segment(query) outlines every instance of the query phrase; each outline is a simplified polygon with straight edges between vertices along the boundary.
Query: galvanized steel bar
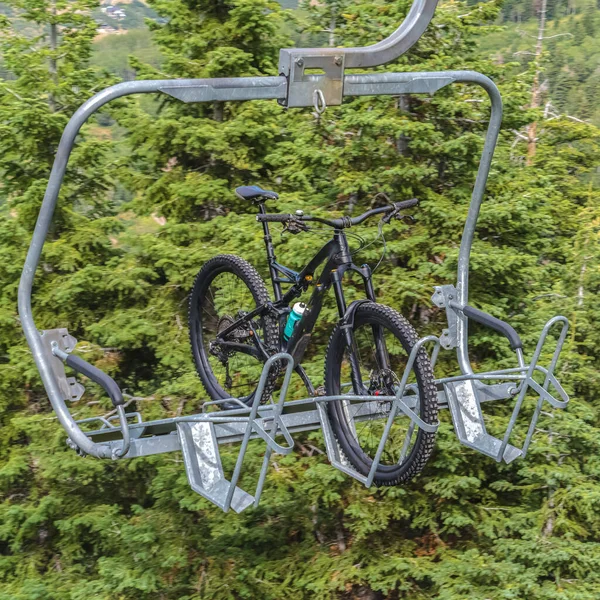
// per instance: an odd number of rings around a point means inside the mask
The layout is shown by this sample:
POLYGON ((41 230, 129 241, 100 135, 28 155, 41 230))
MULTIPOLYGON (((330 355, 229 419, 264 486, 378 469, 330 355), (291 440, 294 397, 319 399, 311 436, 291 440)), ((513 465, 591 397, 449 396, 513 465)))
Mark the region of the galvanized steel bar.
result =
MULTIPOLYGON (((34 277, 53 215, 71 151, 78 133, 89 117, 111 100, 131 94, 161 92, 188 102, 233 101, 263 99, 282 99, 285 95, 286 78, 281 77, 222 78, 220 79, 136 81, 121 83, 106 89, 92 97, 78 109, 69 122, 62 135, 21 277, 18 299, 19 313, 24 331, 53 408, 72 442, 85 452, 97 457, 111 458, 107 447, 94 444, 81 430, 72 418, 64 401, 51 367, 50 360, 42 343, 31 311, 31 295, 34 277)), ((461 246, 458 269, 459 301, 467 305, 468 289, 468 263, 475 225, 483 197, 483 193, 501 120, 501 100, 497 88, 490 79, 478 73, 467 71, 452 71, 435 73, 415 73, 352 75, 345 77, 346 95, 368 95, 402 93, 429 93, 453 82, 468 82, 478 84, 486 90, 492 100, 492 116, 486 137, 483 156, 479 168, 461 246)), ((459 362, 463 372, 471 373, 468 355, 466 318, 462 317, 460 324, 459 362)))
POLYGON ((394 421, 399 410, 401 410, 411 421, 425 431, 430 432, 435 432, 440 423, 427 423, 420 418, 417 414, 402 401, 406 385, 418 353, 427 342, 434 342, 436 347, 440 343, 438 338, 434 336, 428 336, 419 340, 412 348, 405 367, 402 378, 399 384, 396 398, 392 403, 385 427, 365 482, 366 487, 370 487, 374 480, 386 444, 394 421))
POLYGON ((438 0, 415 0, 403 22, 390 36, 375 44, 363 47, 339 48, 293 48, 281 50, 280 60, 286 61, 288 56, 295 57, 314 57, 343 56, 345 68, 360 68, 371 67, 385 64, 396 59, 408 51, 422 36, 430 22, 437 6, 438 0))
POLYGON ((201 87, 207 102, 211 97, 211 92, 218 99, 228 95, 238 97, 241 90, 246 90, 248 97, 254 98, 259 92, 262 97, 280 97, 282 78, 256 78, 189 80, 165 80, 124 82, 108 88, 92 97, 79 108, 70 120, 62 135, 21 277, 18 295, 19 314, 24 332, 51 403, 61 424, 72 442, 86 453, 101 458, 111 458, 109 449, 95 444, 84 434, 72 418, 64 401, 51 367, 50 359, 45 350, 33 318, 31 307, 31 295, 35 271, 39 263, 43 247, 52 219, 69 157, 79 131, 88 118, 109 101, 129 94, 159 92, 164 89, 171 93, 178 88, 188 89, 191 84, 201 87))
MULTIPOLYGON (((527 370, 525 382, 521 388, 511 415, 508 427, 504 435, 497 460, 501 460, 520 411, 529 387, 535 389, 540 395, 540 405, 542 399, 547 395, 552 397, 547 391, 547 387, 551 380, 552 374, 557 362, 568 331, 568 322, 566 318, 561 316, 557 316, 552 319, 545 325, 527 370), (558 343, 553 355, 550 368, 546 373, 544 388, 538 385, 533 379, 533 374, 536 369, 545 341, 550 330, 554 324, 559 322, 562 323, 562 328, 558 343)), ((534 411, 534 419, 537 420, 540 412, 534 411)), ((531 433, 536 422, 532 421, 530 428, 531 433)))

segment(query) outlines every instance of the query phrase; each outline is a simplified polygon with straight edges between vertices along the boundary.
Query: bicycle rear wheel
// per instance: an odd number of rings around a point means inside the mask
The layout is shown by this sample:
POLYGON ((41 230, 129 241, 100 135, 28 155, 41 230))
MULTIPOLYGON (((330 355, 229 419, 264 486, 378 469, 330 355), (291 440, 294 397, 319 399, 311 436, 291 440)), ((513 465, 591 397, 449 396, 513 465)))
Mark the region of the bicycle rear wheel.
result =
MULTIPOLYGON (((242 258, 232 255, 219 255, 206 262, 196 277, 189 299, 189 330, 193 359, 200 378, 209 396, 214 400, 237 398, 248 405, 252 403, 265 361, 258 355, 254 340, 255 336, 261 341, 268 354, 272 354, 277 346, 278 328, 276 320, 268 314, 258 316, 224 336, 222 332, 248 313, 269 301, 269 295, 264 282, 254 267, 242 258), (230 343, 225 346, 219 340, 230 343)), ((261 401, 268 400, 277 376, 276 369, 272 369, 261 401)), ((227 403, 223 405, 225 409, 239 407, 235 403, 227 403)))
MULTIPOLYGON (((352 376, 351 355, 343 328, 338 325, 332 333, 326 355, 325 386, 327 395, 347 394, 348 400, 328 402, 328 409, 332 429, 342 451, 357 471, 364 475, 369 473, 391 409, 391 402, 381 401, 361 402, 351 400, 354 395, 394 396, 407 365, 409 355, 418 338, 414 329, 398 312, 384 305, 369 302, 358 306, 352 330, 355 343, 355 354, 362 381, 362 390, 352 376)), ((409 480, 422 471, 434 447, 435 433, 426 432, 415 426, 407 416, 399 412, 394 421, 373 482, 378 486, 398 485, 409 480)), ((405 399, 425 423, 432 424, 437 420, 437 394, 430 362, 425 351, 421 348, 411 369, 404 393, 405 399)))

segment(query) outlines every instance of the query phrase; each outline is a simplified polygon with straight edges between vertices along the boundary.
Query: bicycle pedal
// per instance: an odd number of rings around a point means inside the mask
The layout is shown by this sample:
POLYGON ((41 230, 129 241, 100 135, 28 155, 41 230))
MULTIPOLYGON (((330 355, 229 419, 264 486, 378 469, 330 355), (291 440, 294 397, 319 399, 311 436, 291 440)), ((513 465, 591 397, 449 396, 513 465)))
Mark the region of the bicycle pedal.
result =
POLYGON ((321 396, 326 396, 326 391, 324 385, 320 385, 322 386, 318 386, 315 391, 315 395, 320 397, 321 396))

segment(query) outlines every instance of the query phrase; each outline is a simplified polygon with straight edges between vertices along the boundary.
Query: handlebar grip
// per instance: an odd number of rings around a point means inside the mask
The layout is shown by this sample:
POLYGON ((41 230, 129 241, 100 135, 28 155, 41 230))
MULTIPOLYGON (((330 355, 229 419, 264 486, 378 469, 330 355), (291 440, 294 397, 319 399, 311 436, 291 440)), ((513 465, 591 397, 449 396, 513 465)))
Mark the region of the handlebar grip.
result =
POLYGON ((294 218, 292 214, 258 214, 255 219, 260 222, 279 222, 286 223, 294 218))
POLYGON ((413 207, 418 205, 420 201, 416 198, 415 198, 408 200, 399 202, 395 202, 394 205, 397 209, 401 210, 413 207))
POLYGON ((96 367, 77 356, 72 355, 68 355, 64 362, 76 371, 86 376, 101 386, 111 399, 115 407, 123 405, 124 401, 122 393, 117 383, 108 375, 96 367))

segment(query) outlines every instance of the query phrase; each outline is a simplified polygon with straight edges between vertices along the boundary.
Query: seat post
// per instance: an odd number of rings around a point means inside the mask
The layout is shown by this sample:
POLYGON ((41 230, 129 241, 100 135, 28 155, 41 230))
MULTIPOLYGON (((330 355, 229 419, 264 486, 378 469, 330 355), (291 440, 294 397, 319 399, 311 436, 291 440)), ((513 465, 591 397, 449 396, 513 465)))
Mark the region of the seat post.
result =
MULTIPOLYGON (((278 280, 278 273, 275 267, 276 258, 270 233, 269 227, 267 222, 262 222, 262 224, 264 235, 264 239, 271 278, 274 292, 275 300, 278 301, 282 299, 282 293, 281 286, 278 280)), ((258 205, 259 213, 264 214, 266 213, 264 202, 259 202, 258 205)))

